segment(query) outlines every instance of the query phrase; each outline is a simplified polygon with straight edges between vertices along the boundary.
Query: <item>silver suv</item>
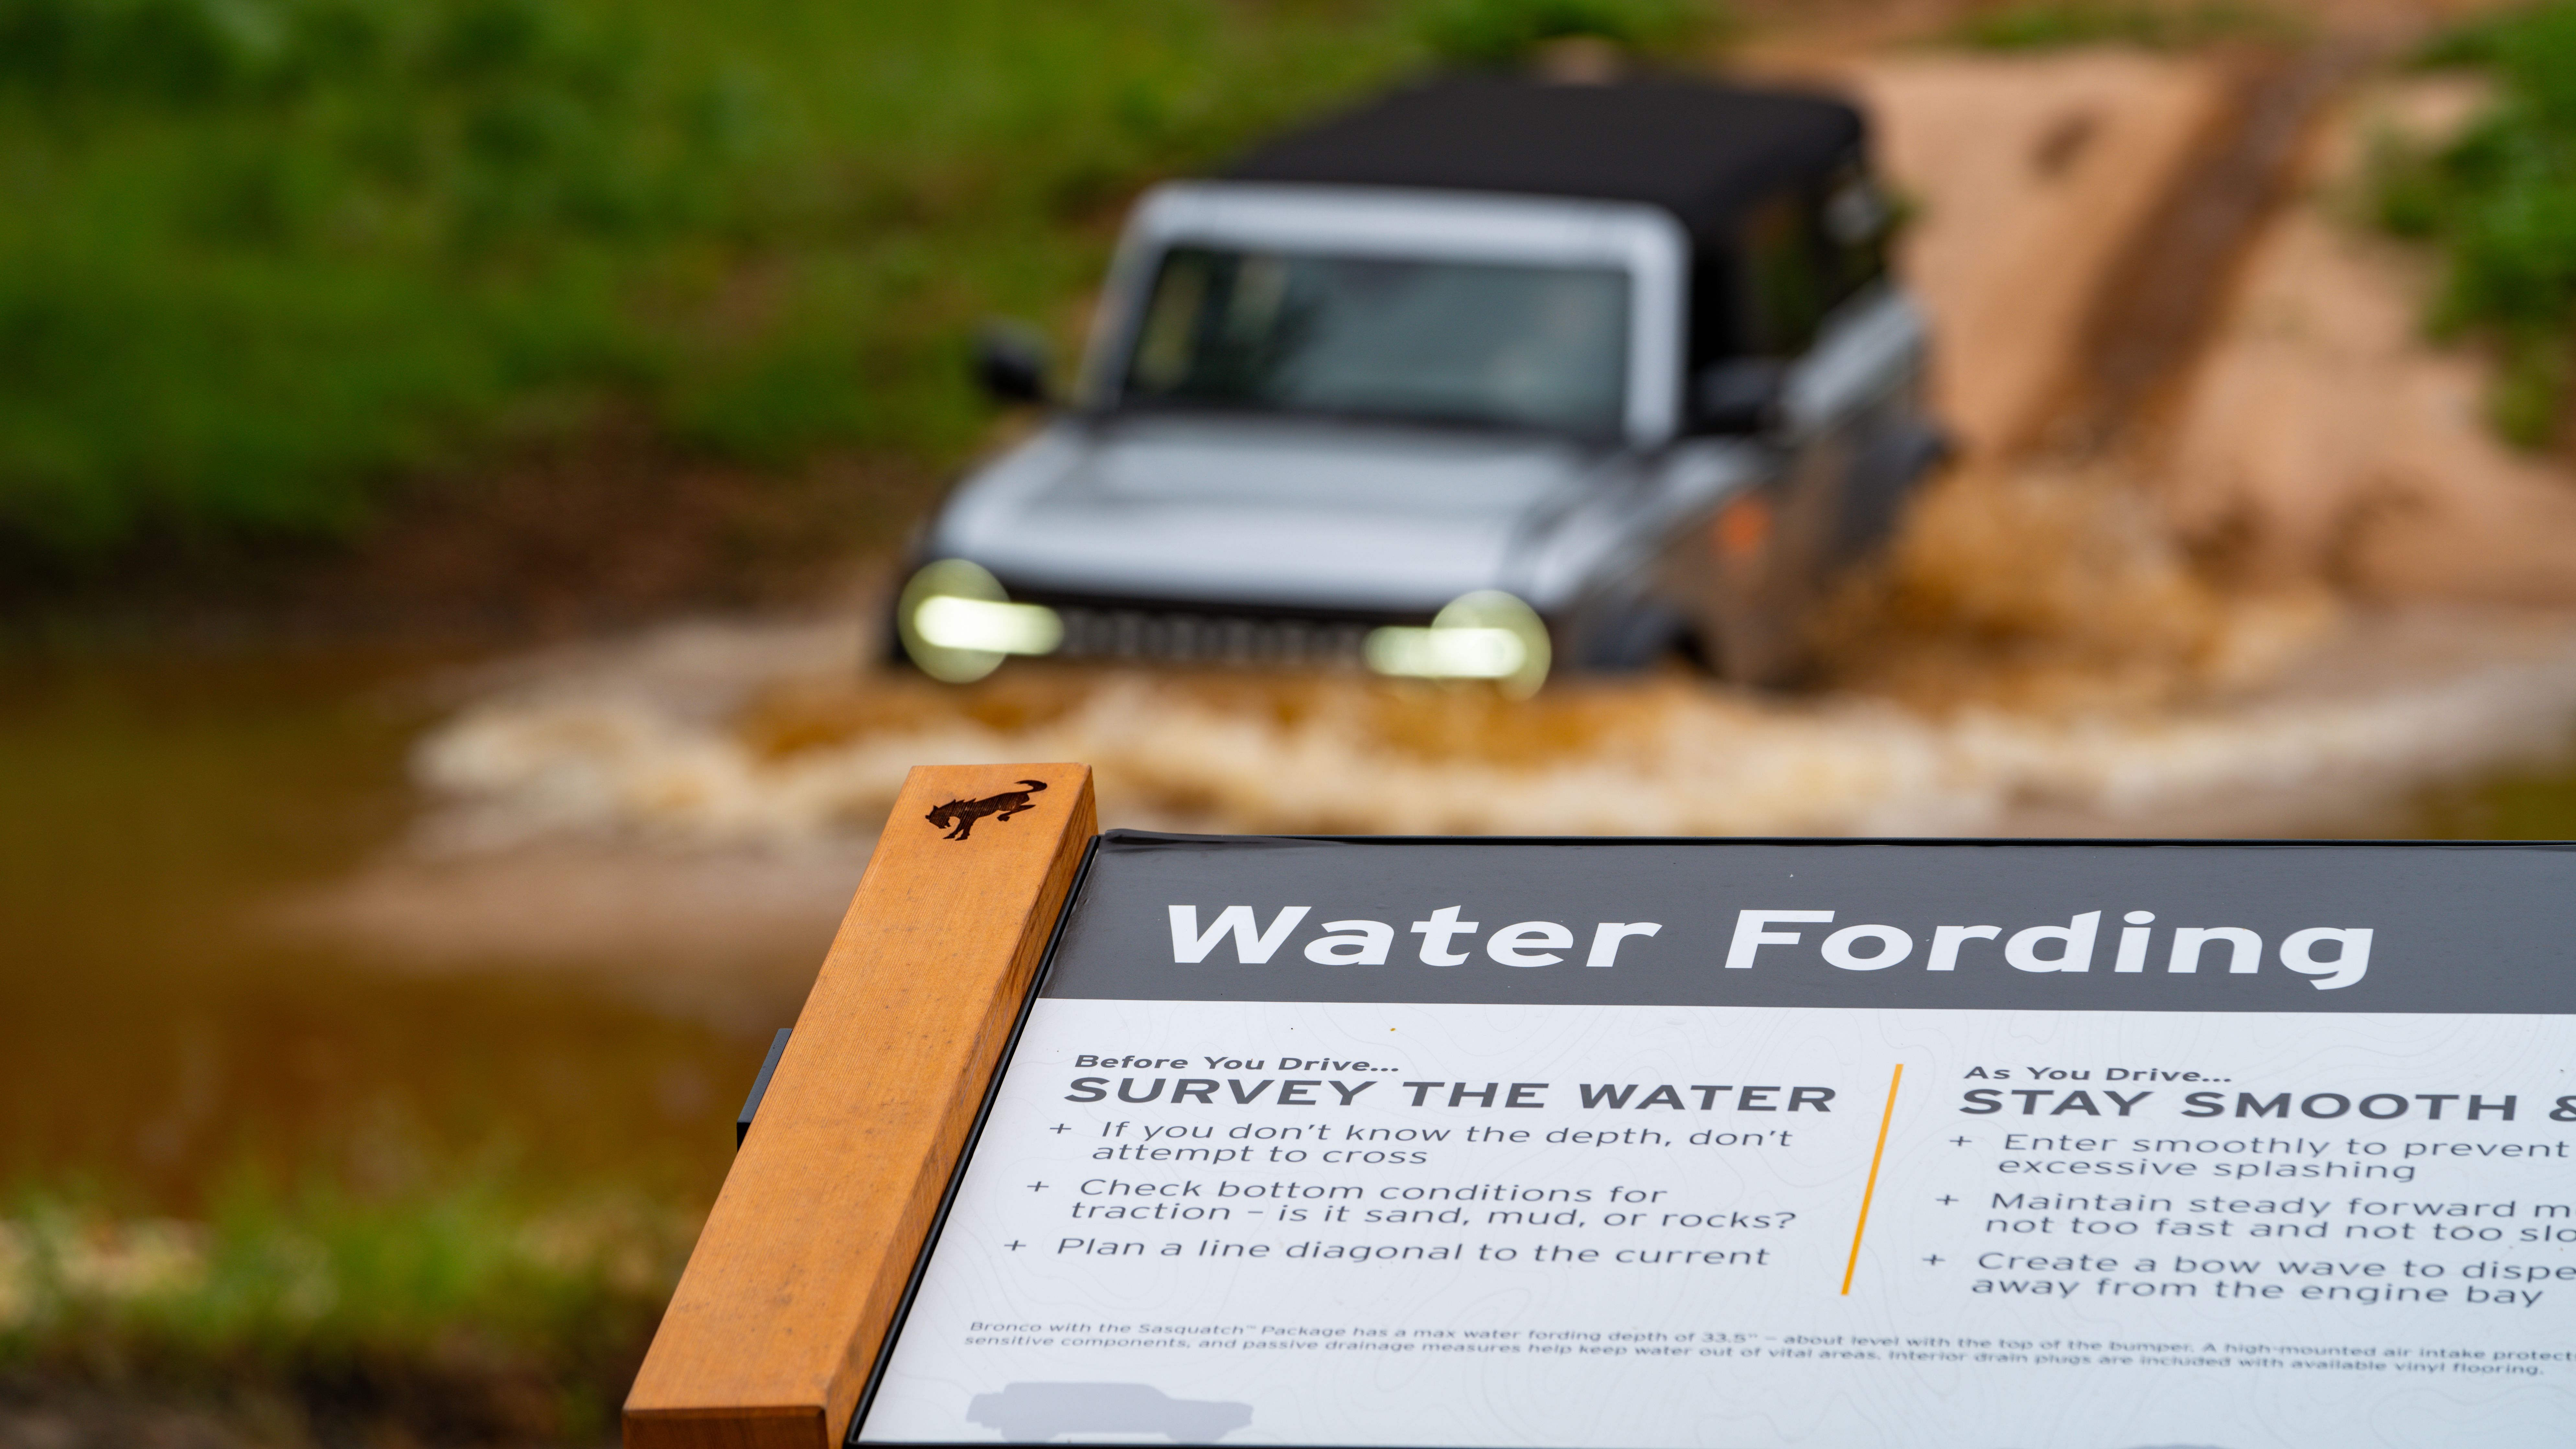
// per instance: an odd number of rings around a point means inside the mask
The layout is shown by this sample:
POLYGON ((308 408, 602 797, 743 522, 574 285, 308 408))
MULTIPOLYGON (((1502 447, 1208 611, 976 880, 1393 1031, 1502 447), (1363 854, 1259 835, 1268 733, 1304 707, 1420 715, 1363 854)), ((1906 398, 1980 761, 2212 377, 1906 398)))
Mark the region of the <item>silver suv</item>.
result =
MULTIPOLYGON (((1800 668, 1806 618, 1835 574, 1888 536, 1905 494, 1943 453, 1919 400, 1926 337, 1920 313, 1883 265, 1891 212, 1871 179, 1861 115, 1835 99, 1668 79, 1577 86, 1480 75, 1429 82, 1255 151, 1224 178, 1162 185, 1141 200, 1120 243, 1075 396, 1032 437, 959 484, 924 531, 891 624, 908 658, 943 680, 976 679, 1010 656, 1367 669, 1390 675, 1487 678, 1523 694, 1555 670, 1631 670, 1680 650, 1732 679, 1777 682, 1800 668)), ((997 396, 1042 402, 1041 358, 989 339, 978 366, 997 396)))

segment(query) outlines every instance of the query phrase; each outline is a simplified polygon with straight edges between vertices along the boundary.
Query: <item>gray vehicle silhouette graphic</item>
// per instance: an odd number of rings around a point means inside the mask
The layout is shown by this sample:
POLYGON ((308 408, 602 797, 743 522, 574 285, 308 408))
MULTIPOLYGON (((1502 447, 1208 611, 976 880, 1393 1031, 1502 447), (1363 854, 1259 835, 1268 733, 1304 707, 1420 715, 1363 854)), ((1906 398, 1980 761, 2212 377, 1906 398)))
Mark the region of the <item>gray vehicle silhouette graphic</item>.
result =
POLYGON ((1161 1435, 1181 1444, 1211 1443, 1250 1423, 1253 1413, 1250 1404, 1176 1399, 1149 1385, 1118 1383, 1021 1383, 1010 1384, 1002 1392, 976 1395, 968 1407, 968 1421, 999 1431, 1006 1442, 1039 1443, 1067 1434, 1104 1434, 1161 1435))

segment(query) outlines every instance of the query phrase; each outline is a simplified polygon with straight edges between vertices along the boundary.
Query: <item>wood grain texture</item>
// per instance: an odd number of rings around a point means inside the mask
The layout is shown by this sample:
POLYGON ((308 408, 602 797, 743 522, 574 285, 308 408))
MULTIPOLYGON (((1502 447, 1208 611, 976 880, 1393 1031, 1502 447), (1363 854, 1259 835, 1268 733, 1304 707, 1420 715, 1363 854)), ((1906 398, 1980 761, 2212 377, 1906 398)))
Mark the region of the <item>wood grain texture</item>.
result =
POLYGON ((833 1449, 845 1431, 1087 844, 1097 829, 1089 768, 1076 764, 918 767, 911 772, 625 1405, 624 1440, 629 1449, 833 1449), (964 840, 924 818, 938 805, 1017 790, 1022 779, 1046 782, 1025 813, 976 819, 964 840))

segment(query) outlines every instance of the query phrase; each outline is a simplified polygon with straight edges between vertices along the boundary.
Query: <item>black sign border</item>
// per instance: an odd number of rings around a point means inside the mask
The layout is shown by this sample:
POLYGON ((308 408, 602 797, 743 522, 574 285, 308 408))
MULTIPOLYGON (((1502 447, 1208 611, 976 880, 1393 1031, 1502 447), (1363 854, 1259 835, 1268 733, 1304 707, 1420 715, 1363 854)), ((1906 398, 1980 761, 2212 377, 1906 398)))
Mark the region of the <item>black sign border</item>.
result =
MULTIPOLYGON (((2576 850, 2576 841, 2369 839, 2222 838, 1948 837, 1469 836, 1304 834, 1222 835, 1143 831, 1122 828, 1100 832, 1088 842, 1023 1000, 923 1245, 843 1437, 843 1449, 911 1444, 922 1449, 989 1449, 990 1440, 919 1441, 862 1439, 861 1430, 881 1388, 988 1122, 1033 1010, 1054 970, 1059 948, 1083 893, 1100 846, 1112 840, 1174 845, 1249 845, 1263 842, 1392 845, 1780 846, 1801 847, 1978 846, 2166 849, 2218 846, 2239 849, 2400 848, 2418 850, 2576 850)), ((1415 1449, 1419 1446, 1341 1445, 1266 1445, 1264 1449, 1415 1449)), ((1500 1446, 1455 1445, 1443 1449, 1504 1449, 1500 1446)))

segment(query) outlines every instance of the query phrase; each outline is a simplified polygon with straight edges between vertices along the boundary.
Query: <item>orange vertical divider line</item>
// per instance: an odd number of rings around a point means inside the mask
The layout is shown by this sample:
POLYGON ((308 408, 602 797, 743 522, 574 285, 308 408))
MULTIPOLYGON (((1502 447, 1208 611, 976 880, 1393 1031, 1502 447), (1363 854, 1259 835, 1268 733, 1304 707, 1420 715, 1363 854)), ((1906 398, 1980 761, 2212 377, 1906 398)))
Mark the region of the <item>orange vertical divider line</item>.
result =
POLYGON ((1904 1066, 1900 1063, 1895 1066, 1861 1205, 1850 1255, 1840 1290, 1841 1296, 1848 1296, 1853 1281, 1889 1131, 1904 1066))

